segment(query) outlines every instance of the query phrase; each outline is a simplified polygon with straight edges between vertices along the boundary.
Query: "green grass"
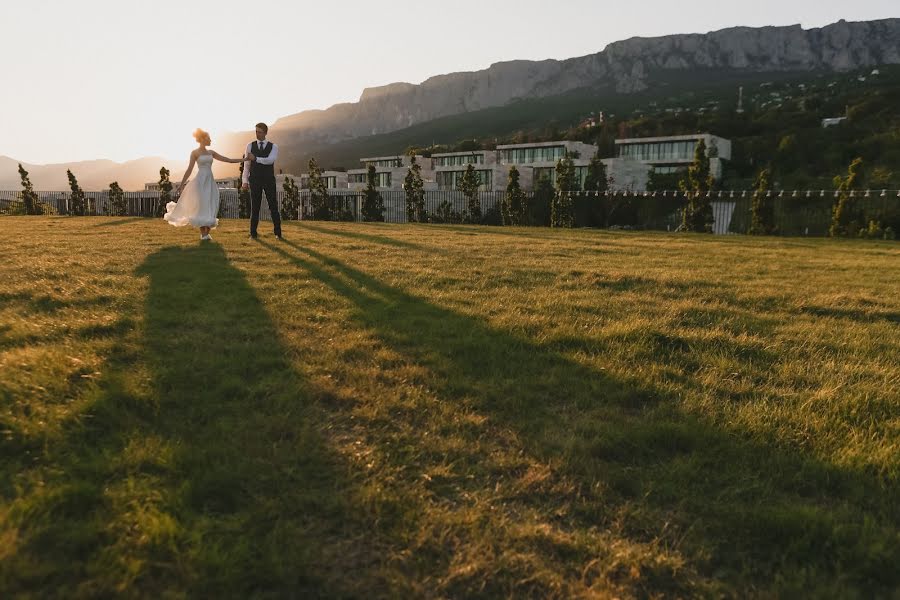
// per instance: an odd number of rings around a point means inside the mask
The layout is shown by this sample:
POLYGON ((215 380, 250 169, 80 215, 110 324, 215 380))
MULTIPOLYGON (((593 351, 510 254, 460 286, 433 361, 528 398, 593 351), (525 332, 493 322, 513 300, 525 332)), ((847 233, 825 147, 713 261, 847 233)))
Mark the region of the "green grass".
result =
POLYGON ((897 597, 900 579, 900 249, 896 243, 533 229, 321 223, 285 225, 286 242, 246 240, 246 221, 224 221, 212 244, 200 244, 194 231, 175 230, 160 220, 11 217, 0 220, 0 582, 1 597, 722 597, 897 597))

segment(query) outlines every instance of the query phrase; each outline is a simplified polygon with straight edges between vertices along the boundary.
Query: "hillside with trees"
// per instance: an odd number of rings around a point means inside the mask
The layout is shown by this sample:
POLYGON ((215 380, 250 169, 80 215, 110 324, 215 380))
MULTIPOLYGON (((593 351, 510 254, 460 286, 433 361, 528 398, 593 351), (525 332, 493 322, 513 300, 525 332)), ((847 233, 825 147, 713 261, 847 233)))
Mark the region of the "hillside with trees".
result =
POLYGON ((290 140, 283 140, 285 172, 297 172, 311 155, 330 168, 358 168, 360 157, 397 154, 415 151, 426 154, 433 152, 493 148, 498 144, 548 141, 559 139, 577 140, 599 145, 601 157, 612 157, 616 138, 674 135, 707 132, 732 140, 732 156, 720 187, 749 190, 759 170, 769 167, 773 186, 783 188, 832 189, 832 177, 844 171, 853 158, 860 157, 866 162, 865 185, 876 188, 900 186, 900 67, 894 65, 845 73, 759 73, 751 75, 705 69, 681 73, 676 77, 659 73, 655 87, 635 94, 619 94, 609 90, 591 89, 443 118, 386 134, 363 137, 332 144, 302 148, 290 148, 290 140), (823 128, 821 119, 847 117, 840 124, 823 128), (738 112, 738 96, 743 86, 743 112, 738 112))

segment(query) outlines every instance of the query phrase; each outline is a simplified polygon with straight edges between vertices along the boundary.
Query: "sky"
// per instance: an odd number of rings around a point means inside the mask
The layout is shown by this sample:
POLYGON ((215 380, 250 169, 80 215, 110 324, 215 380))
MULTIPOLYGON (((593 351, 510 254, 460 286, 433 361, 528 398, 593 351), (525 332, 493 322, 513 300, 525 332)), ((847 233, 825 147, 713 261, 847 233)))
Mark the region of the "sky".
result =
POLYGON ((103 158, 122 161, 148 156, 184 159, 195 145, 191 135, 198 126, 216 134, 227 131, 249 131, 257 121, 274 122, 277 118, 310 109, 324 109, 336 103, 357 101, 364 88, 401 81, 419 83, 436 74, 485 69, 495 62, 518 59, 562 59, 595 53, 616 40, 684 33, 703 33, 733 26, 801 25, 805 28, 820 27, 840 20, 859 21, 900 16, 897 0, 756 0, 752 2, 648 0, 610 3, 599 0, 552 0, 409 2, 334 0, 314 3, 292 0, 154 0, 4 0, 2 8, 4 50, 0 80, 0 154, 36 165, 103 158))

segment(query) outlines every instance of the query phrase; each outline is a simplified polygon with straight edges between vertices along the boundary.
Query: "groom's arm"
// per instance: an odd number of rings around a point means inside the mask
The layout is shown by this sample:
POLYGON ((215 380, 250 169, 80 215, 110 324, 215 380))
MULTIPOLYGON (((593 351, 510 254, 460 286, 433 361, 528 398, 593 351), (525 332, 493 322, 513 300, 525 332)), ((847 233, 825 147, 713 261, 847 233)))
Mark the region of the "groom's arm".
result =
MULTIPOLYGON (((242 177, 242 185, 249 185, 249 177, 251 161, 245 159, 242 177)), ((245 156, 250 156, 252 146, 252 142, 246 146, 245 156)))
POLYGON ((275 163, 277 159, 278 155, 278 146, 273 143, 271 151, 268 157, 257 157, 256 160, 257 163, 263 165, 271 165, 275 163))

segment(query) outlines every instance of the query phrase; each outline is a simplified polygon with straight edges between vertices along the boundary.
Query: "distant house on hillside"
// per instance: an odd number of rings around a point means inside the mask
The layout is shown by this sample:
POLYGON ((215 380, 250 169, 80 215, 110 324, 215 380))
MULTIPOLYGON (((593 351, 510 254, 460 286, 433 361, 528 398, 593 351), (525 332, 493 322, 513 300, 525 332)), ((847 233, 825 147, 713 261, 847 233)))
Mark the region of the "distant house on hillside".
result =
POLYGON ((835 117, 831 118, 823 118, 821 123, 822 128, 826 128, 831 126, 835 126, 840 124, 848 118, 846 117, 835 117))

